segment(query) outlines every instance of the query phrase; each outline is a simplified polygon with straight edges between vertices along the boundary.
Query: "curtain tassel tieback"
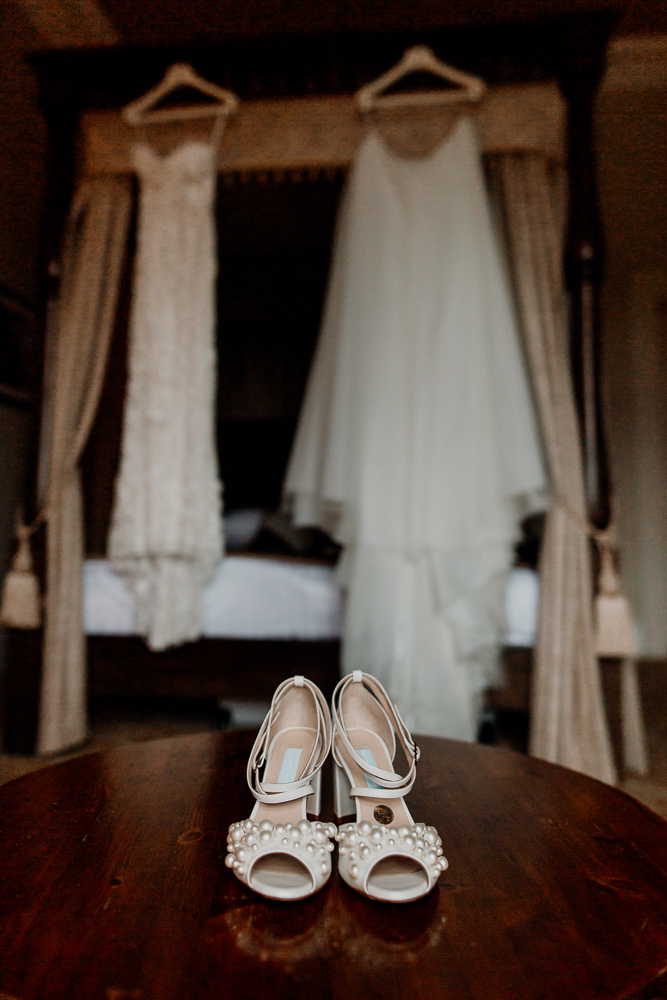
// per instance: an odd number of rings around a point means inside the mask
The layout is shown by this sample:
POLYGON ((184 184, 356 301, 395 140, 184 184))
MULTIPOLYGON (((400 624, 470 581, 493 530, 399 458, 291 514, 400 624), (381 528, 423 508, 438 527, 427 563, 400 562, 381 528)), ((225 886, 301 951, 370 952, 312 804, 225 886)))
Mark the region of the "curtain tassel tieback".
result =
POLYGON ((620 578, 615 566, 614 555, 616 544, 616 531, 613 523, 603 530, 597 528, 565 502, 560 501, 560 505, 570 519, 578 524, 596 543, 600 558, 600 565, 597 582, 594 610, 596 655, 600 657, 613 658, 634 658, 637 652, 632 621, 632 615, 629 603, 622 590, 620 578))
POLYGON ((613 549, 614 540, 613 527, 606 531, 594 533, 600 556, 600 568, 598 578, 598 591, 595 600, 596 646, 597 656, 620 659, 621 721, 624 763, 626 770, 641 775, 648 774, 648 756, 637 665, 635 661, 637 651, 629 602, 622 592, 620 579, 615 567, 613 549))
POLYGON ((614 563, 615 528, 611 527, 604 531, 591 531, 598 547, 600 558, 597 592, 595 600, 596 652, 598 657, 622 658, 635 657, 637 652, 629 603, 622 591, 620 579, 614 563))
POLYGON ((30 525, 25 525, 22 516, 19 516, 15 532, 18 544, 11 566, 5 577, 0 604, 0 623, 5 627, 24 630, 38 629, 41 624, 41 598, 38 580, 33 568, 30 539, 45 518, 41 515, 30 525))
POLYGON ((620 670, 621 721, 624 765, 627 771, 642 775, 648 774, 648 756, 636 657, 637 652, 629 603, 622 591, 619 577, 614 564, 613 548, 614 540, 613 527, 604 532, 597 532, 595 536, 600 555, 600 569, 598 579, 598 591, 595 601, 596 633, 596 651, 598 656, 621 659, 620 670))

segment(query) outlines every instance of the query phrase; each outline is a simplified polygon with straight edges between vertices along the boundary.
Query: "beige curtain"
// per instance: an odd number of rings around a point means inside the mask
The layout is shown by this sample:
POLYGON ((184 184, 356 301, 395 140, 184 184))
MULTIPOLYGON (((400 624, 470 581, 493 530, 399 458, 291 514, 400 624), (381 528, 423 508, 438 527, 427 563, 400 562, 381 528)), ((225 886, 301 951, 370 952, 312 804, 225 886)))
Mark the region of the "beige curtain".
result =
POLYGON ((55 753, 82 742, 87 736, 85 646, 82 611, 83 524, 79 461, 93 422, 101 392, 112 331, 131 208, 130 179, 95 178, 84 181, 77 190, 68 221, 63 254, 63 272, 51 361, 51 394, 46 449, 48 456, 45 490, 47 526, 47 569, 44 648, 37 747, 39 753, 55 753))
POLYGON ((539 629, 534 654, 532 690, 530 751, 533 755, 580 771, 612 784, 616 778, 595 647, 591 559, 578 424, 570 372, 562 263, 562 229, 555 178, 546 157, 535 154, 503 154, 494 158, 490 168, 502 201, 517 299, 554 496, 553 508, 548 512, 540 564, 541 592, 539 629))

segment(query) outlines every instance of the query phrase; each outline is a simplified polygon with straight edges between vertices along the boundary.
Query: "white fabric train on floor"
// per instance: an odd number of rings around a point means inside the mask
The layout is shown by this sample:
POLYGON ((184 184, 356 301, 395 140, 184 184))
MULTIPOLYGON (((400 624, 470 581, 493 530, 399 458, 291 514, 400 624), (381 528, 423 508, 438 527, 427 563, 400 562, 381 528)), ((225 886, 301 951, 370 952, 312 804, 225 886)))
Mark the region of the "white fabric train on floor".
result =
POLYGON ((155 650, 197 638, 202 632, 203 586, 211 577, 222 554, 221 494, 214 434, 215 357, 214 308, 216 262, 213 207, 216 175, 214 146, 191 141, 160 157, 144 144, 134 147, 134 163, 141 182, 138 244, 130 328, 129 379, 124 415, 121 464, 116 486, 109 545, 110 558, 128 582, 136 603, 138 628, 155 650))
POLYGON ((503 625, 504 588, 524 498, 545 487, 544 470, 510 294, 497 247, 473 125, 462 116, 443 144, 423 160, 400 158, 373 131, 365 135, 341 207, 324 321, 285 483, 285 496, 297 524, 321 524, 346 547, 340 572, 349 590, 344 630, 344 670, 361 669, 378 677, 401 707, 408 726, 418 732, 468 739, 475 737, 477 694, 495 674, 503 625))

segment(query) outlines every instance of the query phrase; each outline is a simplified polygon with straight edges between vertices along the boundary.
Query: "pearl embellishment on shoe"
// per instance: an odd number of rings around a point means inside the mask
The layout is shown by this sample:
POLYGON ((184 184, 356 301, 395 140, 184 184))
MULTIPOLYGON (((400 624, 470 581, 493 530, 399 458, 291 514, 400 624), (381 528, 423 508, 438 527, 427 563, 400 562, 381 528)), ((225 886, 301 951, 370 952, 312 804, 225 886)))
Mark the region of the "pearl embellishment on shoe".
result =
POLYGON ((268 819, 258 824, 249 819, 231 825, 228 832, 225 865, 246 883, 247 863, 249 855, 254 862, 259 855, 265 856, 272 853, 297 854, 309 869, 318 888, 328 877, 331 870, 331 860, 329 856, 334 849, 334 844, 329 840, 337 835, 337 828, 333 823, 311 822, 305 819, 295 825, 291 824, 274 826, 268 819))
POLYGON ((403 825, 399 828, 374 826, 368 820, 357 823, 348 823, 340 826, 335 838, 339 845, 339 871, 344 880, 362 881, 378 861, 377 854, 384 852, 385 856, 410 857, 418 859, 426 871, 429 891, 443 871, 449 866, 443 855, 441 840, 435 828, 419 822, 411 826, 403 825))

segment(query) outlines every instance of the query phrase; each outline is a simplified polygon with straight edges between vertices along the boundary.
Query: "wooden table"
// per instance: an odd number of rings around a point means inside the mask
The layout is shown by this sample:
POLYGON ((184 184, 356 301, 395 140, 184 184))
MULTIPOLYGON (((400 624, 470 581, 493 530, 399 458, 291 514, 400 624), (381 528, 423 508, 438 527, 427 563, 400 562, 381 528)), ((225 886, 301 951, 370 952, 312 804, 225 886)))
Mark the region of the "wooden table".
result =
MULTIPOLYGON (((31 774, 0 789, 0 1000, 223 1000, 265 998, 452 1000, 577 1000, 667 996, 658 986, 636 993, 667 968, 667 823, 624 794, 569 771, 509 752, 432 738, 420 740, 422 758, 410 805, 416 818, 438 826, 450 864, 435 893, 403 907, 370 902, 349 889, 336 875, 321 893, 302 903, 268 903, 244 888, 223 865, 228 823, 248 816, 251 801, 243 775, 252 734, 231 733, 169 739, 82 757, 31 774)), ((332 817, 329 797, 323 817, 332 817)))

